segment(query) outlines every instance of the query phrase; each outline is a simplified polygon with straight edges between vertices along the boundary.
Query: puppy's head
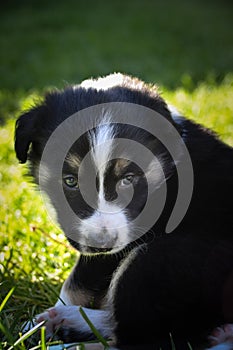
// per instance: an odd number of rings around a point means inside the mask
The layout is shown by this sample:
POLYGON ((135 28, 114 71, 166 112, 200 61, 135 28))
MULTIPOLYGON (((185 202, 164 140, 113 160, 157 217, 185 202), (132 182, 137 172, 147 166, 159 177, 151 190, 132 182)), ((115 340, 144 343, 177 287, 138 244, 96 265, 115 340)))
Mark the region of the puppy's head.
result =
MULTIPOLYGON (((154 88, 148 87, 140 81, 120 74, 116 74, 94 81, 87 81, 79 86, 68 88, 61 92, 54 92, 47 95, 43 103, 23 115, 16 121, 15 148, 18 159, 23 163, 29 160, 31 172, 37 182, 48 195, 57 213, 58 221, 71 243, 78 249, 84 252, 94 253, 119 251, 146 232, 145 224, 135 220, 144 209, 151 193, 159 193, 162 185, 174 172, 174 163, 165 147, 150 131, 148 126, 144 129, 135 122, 129 123, 127 115, 124 111, 125 103, 140 105, 154 110, 173 125, 170 113, 165 103, 154 88), (86 111, 80 118, 69 118, 79 111, 86 111), (117 112, 123 116, 123 121, 116 121, 117 112), (49 158, 45 155, 51 145, 49 158), (104 106, 95 111, 94 106, 104 106), (92 114, 89 120, 88 113, 92 114), (149 152, 144 152, 145 147, 149 152), (115 104, 113 109, 111 103, 115 104), (66 127, 65 132, 62 125, 66 127)), ((161 134, 169 134, 169 130, 159 130, 161 134)))

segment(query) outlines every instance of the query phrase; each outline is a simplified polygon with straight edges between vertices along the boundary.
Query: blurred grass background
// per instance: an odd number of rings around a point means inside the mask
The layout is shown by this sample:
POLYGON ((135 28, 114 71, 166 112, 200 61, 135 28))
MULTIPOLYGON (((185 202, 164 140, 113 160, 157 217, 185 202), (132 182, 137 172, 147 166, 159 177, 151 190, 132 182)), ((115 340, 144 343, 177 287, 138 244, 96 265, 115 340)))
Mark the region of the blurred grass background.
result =
POLYGON ((95 1, 73 0, 65 1, 49 0, 32 1, 23 0, 7 2, 1 5, 1 59, 0 72, 2 88, 11 89, 26 89, 43 88, 47 86, 62 86, 64 82, 75 83, 91 76, 97 76, 120 70, 139 77, 149 82, 156 82, 170 88, 188 84, 188 87, 194 87, 197 82, 215 80, 219 83, 232 68, 233 57, 232 2, 225 0, 181 0, 177 1, 167 0, 125 0, 111 1, 101 0, 95 1))
POLYGON ((157 83, 165 98, 187 116, 212 128, 219 133, 222 139, 233 146, 233 3, 229 0, 175 0, 120 0, 116 1, 72 0, 39 0, 11 0, 0 5, 0 157, 0 209, 0 303, 13 285, 17 287, 0 315, 0 339, 6 342, 0 344, 4 348, 15 340, 23 320, 54 303, 62 281, 68 273, 75 260, 75 252, 68 248, 61 232, 50 220, 45 211, 39 194, 33 187, 25 176, 26 168, 18 164, 13 151, 14 121, 21 111, 30 107, 47 89, 64 86, 71 83, 78 83, 87 78, 95 77, 117 71, 137 76, 149 83, 157 83))

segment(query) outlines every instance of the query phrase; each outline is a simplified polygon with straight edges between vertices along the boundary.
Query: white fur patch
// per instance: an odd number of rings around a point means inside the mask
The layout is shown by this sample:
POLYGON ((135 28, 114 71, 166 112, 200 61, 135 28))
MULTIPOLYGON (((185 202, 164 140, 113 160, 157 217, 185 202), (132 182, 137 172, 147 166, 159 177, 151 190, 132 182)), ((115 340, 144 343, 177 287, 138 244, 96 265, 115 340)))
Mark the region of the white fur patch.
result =
POLYGON ((81 83, 81 87, 86 88, 93 88, 97 90, 106 90, 115 86, 120 86, 123 84, 124 76, 120 73, 113 73, 115 74, 111 74, 106 77, 95 79, 89 79, 85 80, 81 83))
POLYGON ((128 222, 125 214, 123 210, 113 204, 107 203, 103 198, 100 202, 100 211, 96 211, 90 218, 82 220, 80 226, 80 230, 85 238, 88 246, 103 248, 115 248, 116 250, 120 249, 124 246, 129 243, 127 238, 129 233, 128 222))

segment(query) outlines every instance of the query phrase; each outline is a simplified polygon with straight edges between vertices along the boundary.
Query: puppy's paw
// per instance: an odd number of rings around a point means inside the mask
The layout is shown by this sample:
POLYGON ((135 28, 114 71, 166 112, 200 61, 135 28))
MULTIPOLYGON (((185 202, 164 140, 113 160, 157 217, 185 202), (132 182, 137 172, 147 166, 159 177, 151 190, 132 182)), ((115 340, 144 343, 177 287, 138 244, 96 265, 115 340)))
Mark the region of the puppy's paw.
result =
POLYGON ((213 330, 212 334, 209 337, 210 342, 211 346, 210 349, 214 349, 219 350, 217 349, 229 350, 233 350, 233 324, 226 324, 213 330))
MULTIPOLYGON (((47 339, 54 338, 54 335, 57 335, 59 339, 65 342, 87 341, 95 339, 95 337, 86 321, 84 319, 80 312, 80 307, 74 305, 70 306, 58 305, 36 316, 36 322, 39 323, 45 320, 46 333, 47 339)), ((86 308, 82 308, 88 318, 92 323, 97 330, 101 333, 103 337, 108 338, 112 336, 112 330, 109 323, 108 318, 109 314, 107 311, 99 310, 94 310, 86 308)))
POLYGON ((39 323, 45 320, 46 334, 47 338, 51 338, 55 334, 59 334, 68 333, 64 330, 72 330, 72 332, 77 332, 86 330, 87 327, 83 327, 85 326, 81 316, 79 312, 79 307, 74 305, 70 306, 59 305, 51 308, 40 314, 36 316, 36 322, 39 323))

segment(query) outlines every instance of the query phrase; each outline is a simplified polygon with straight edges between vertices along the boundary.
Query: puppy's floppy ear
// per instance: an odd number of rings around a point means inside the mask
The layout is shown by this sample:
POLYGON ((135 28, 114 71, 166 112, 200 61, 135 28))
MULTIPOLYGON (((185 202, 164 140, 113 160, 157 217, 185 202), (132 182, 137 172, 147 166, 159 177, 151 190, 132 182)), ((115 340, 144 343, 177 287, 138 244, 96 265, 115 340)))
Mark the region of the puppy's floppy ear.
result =
POLYGON ((33 141, 35 137, 35 130, 36 130, 35 126, 37 118, 40 112, 40 107, 36 107, 34 108, 20 116, 16 122, 15 133, 15 149, 16 155, 19 160, 21 163, 25 163, 27 160, 28 153, 30 145, 33 141))

